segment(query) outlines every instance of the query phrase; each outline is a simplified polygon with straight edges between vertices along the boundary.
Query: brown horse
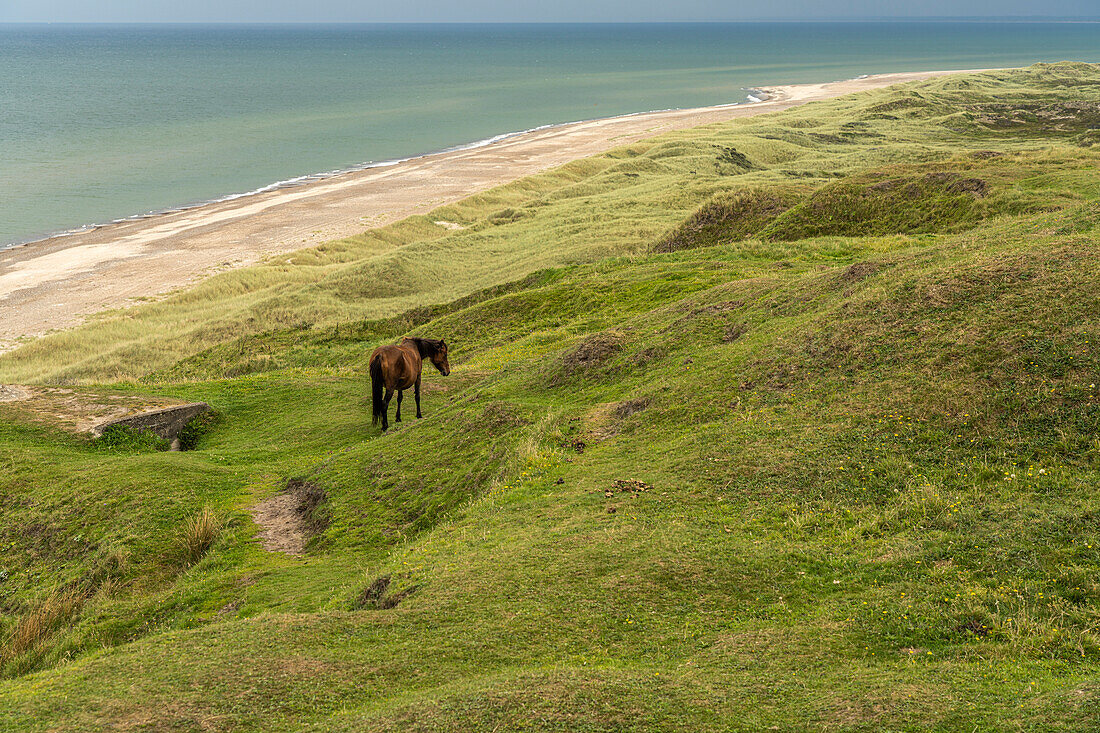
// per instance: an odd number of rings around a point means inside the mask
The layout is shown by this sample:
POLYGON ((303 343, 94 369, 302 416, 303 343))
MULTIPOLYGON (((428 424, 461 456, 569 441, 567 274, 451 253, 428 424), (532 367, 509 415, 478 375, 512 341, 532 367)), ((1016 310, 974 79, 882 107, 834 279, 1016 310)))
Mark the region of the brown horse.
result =
POLYGON ((369 362, 373 399, 373 425, 381 418, 383 432, 389 428, 388 407, 394 391, 397 390, 397 407, 395 422, 401 422, 401 405, 404 390, 414 386, 417 411, 416 417, 421 418, 420 392, 423 358, 427 357, 443 376, 449 376, 450 370, 447 354, 449 350, 444 340, 405 337, 399 345, 387 345, 379 347, 372 354, 369 362))

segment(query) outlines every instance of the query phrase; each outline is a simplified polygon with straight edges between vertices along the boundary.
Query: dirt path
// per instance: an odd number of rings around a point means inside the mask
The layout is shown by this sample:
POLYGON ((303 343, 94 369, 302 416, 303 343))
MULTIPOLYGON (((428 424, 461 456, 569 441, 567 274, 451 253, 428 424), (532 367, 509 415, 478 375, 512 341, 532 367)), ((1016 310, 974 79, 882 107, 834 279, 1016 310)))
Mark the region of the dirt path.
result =
POLYGON ((299 498, 286 492, 272 497, 256 505, 249 510, 254 521, 261 529, 258 535, 264 549, 270 552, 279 552, 294 556, 302 556, 309 538, 309 526, 298 512, 299 498))
POLYGON ((133 299, 155 297, 220 271, 255 263, 266 256, 295 250, 380 227, 413 214, 422 213, 492 187, 628 143, 674 130, 765 113, 843 94, 959 72, 939 71, 877 75, 848 81, 772 88, 770 100, 753 104, 667 111, 574 123, 522 134, 479 148, 429 155, 387 167, 353 172, 293 188, 278 190, 49 239, 0 252, 0 352, 17 346, 17 340, 76 325, 90 314, 135 303, 133 299))

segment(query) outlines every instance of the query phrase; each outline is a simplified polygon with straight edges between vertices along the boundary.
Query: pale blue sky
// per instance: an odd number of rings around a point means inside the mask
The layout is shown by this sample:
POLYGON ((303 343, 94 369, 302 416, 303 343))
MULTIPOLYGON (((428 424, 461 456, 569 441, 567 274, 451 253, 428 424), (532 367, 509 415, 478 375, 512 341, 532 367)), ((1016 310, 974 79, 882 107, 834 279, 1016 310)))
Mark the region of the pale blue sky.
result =
POLYGON ((880 0, 659 0, 400 0, 200 0, 0 0, 0 22, 454 22, 458 21, 563 22, 684 21, 868 17, 1049 16, 1078 17, 1100 15, 1097 0, 909 0, 905 2, 884 2, 880 0))

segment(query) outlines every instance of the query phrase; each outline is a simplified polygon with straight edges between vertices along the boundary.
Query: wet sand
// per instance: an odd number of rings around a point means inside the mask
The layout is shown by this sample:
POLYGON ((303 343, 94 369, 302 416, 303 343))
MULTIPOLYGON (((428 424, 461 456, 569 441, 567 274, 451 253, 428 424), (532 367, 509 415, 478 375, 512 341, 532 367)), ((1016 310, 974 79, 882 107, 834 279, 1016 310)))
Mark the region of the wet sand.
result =
POLYGON ((252 264, 261 259, 369 230, 447 204, 510 181, 668 131, 761 114, 863 90, 961 72, 939 71, 876 75, 847 81, 767 88, 768 100, 750 104, 655 112, 567 124, 521 134, 481 147, 429 155, 389 166, 346 173, 291 188, 280 189, 137 220, 116 223, 85 232, 63 235, 0 251, 0 352, 16 347, 18 340, 77 325, 90 314, 156 297, 222 271, 252 264))

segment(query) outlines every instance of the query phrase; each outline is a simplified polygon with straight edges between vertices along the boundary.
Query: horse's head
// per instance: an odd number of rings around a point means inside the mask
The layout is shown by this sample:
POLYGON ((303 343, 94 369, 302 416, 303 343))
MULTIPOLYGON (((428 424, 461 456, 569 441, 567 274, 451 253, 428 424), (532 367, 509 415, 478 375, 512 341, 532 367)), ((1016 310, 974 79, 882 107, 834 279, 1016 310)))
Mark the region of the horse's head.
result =
POLYGON ((447 376, 451 373, 448 359, 448 349, 445 340, 439 340, 437 349, 429 357, 432 363, 443 376, 447 376))

